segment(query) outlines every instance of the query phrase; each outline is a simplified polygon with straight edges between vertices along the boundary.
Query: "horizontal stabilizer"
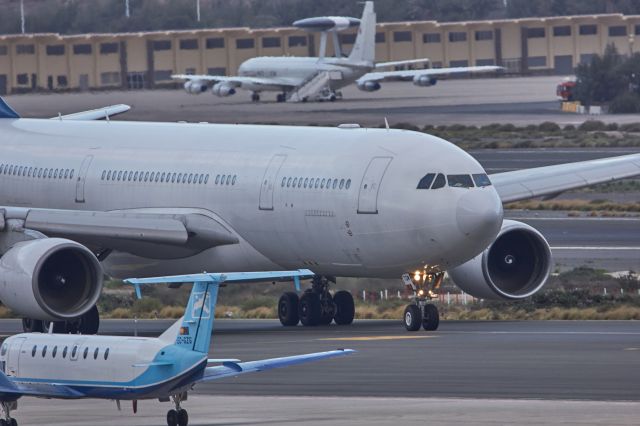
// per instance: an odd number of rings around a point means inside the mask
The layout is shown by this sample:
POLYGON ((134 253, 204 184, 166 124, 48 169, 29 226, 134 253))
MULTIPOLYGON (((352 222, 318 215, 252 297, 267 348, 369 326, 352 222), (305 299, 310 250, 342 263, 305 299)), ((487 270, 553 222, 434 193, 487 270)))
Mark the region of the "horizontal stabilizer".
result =
POLYGON ((207 362, 209 364, 222 364, 230 362, 239 362, 242 360, 236 359, 208 359, 207 362))
POLYGON ((51 119, 83 121, 100 120, 109 118, 129 111, 131 107, 125 104, 119 104, 117 105, 108 106, 92 110, 84 111, 66 115, 61 115, 57 117, 52 117, 51 119))
POLYGON ((143 367, 162 366, 171 366, 175 364, 172 362, 150 362, 148 363, 140 363, 134 364, 131 366, 136 367, 143 367))
POLYGON ((0 119, 4 118, 8 118, 15 119, 20 118, 20 117, 6 102, 1 96, 0 99, 0 119))

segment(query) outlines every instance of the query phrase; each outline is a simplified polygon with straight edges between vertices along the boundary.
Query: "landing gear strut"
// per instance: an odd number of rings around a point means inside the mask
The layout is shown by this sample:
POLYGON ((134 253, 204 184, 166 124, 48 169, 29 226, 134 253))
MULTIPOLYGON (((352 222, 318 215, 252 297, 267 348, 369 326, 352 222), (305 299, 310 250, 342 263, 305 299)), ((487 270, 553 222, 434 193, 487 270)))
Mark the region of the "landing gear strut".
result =
POLYGON ((419 330, 421 326, 428 331, 432 331, 437 330, 439 323, 439 313, 436 306, 426 302, 437 297, 435 292, 440 286, 444 277, 444 272, 432 272, 427 271, 422 275, 417 272, 413 281, 408 274, 403 274, 403 280, 405 284, 413 289, 414 293, 413 303, 406 307, 404 313, 404 324, 407 331, 415 331, 419 330))
POLYGON ((17 401, 3 401, 1 404, 4 415, 4 419, 0 419, 0 426, 18 426, 17 419, 10 417, 10 411, 17 408, 17 401))
POLYGON ((308 289, 298 298, 297 294, 293 292, 284 293, 280 298, 278 305, 278 313, 281 323, 286 326, 295 326, 300 322, 305 326, 328 325, 333 321, 339 325, 347 325, 353 322, 355 312, 353 296, 347 291, 337 291, 333 297, 329 290, 330 280, 322 276, 315 276, 312 281, 312 287, 308 289))
POLYGON ((252 102, 259 102, 260 100, 260 94, 257 92, 252 92, 251 97, 252 102))
POLYGON ((278 103, 281 103, 286 101, 286 93, 280 93, 282 94, 277 94, 277 95, 276 99, 278 103))
POLYGON ((167 412, 167 426, 187 426, 189 420, 187 411, 184 409, 182 409, 180 405, 183 399, 183 395, 175 395, 171 397, 175 405, 175 409, 172 409, 167 412))
MULTIPOLYGON (((86 335, 97 334, 100 321, 98 309, 94 305, 92 308, 80 317, 66 321, 55 321, 53 329, 54 333, 69 334, 84 334, 86 335)), ((38 320, 30 318, 23 318, 22 323, 24 331, 28 333, 31 332, 48 332, 51 323, 48 321, 38 320)))

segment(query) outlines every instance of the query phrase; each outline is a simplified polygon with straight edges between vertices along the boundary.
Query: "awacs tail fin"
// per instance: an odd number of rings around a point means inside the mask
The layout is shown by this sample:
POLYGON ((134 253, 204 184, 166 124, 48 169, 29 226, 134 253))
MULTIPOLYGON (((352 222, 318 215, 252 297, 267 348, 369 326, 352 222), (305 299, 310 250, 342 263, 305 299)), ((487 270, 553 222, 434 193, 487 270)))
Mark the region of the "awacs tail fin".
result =
POLYGON ((193 283, 193 288, 183 317, 161 335, 160 339, 184 348, 203 353, 208 353, 213 328, 215 308, 219 285, 223 283, 240 282, 288 281, 293 279, 297 283, 300 278, 314 276, 313 272, 306 270, 297 270, 294 271, 256 272, 222 273, 209 274, 208 273, 125 280, 125 282, 135 286, 137 296, 141 297, 139 286, 143 284, 178 283, 193 283))
POLYGON ((373 1, 366 1, 356 40, 348 59, 354 62, 366 62, 373 63, 375 60, 375 46, 376 16, 373 1))
POLYGON ((1 96, 0 98, 0 119, 4 118, 15 119, 20 118, 20 117, 6 102, 1 96))

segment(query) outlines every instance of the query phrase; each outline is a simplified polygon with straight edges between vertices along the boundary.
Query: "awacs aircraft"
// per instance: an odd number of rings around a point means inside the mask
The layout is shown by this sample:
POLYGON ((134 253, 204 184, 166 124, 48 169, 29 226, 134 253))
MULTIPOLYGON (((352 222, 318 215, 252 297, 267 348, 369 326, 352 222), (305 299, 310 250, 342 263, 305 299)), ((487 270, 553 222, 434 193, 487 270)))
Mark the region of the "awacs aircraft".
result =
MULTIPOLYGON (((253 101, 260 101, 260 93, 267 91, 280 92, 277 96, 278 101, 334 100, 341 96, 340 89, 355 82, 360 90, 371 92, 381 89, 380 81, 389 80, 412 80, 415 85, 425 87, 435 85, 438 77, 458 73, 485 72, 494 72, 503 68, 495 66, 480 66, 398 71, 373 71, 377 69, 394 66, 410 65, 429 61, 425 59, 375 63, 375 44, 376 16, 372 1, 366 1, 361 22, 353 18, 335 17, 311 18, 299 21, 293 24, 305 29, 323 31, 319 57, 258 57, 247 60, 239 66, 239 76, 183 75, 172 75, 173 79, 186 81, 183 86, 189 94, 199 94, 205 92, 210 88, 214 95, 224 97, 234 95, 238 88, 251 91, 253 101), (348 57, 325 57, 326 32, 331 30, 335 36, 336 31, 360 24, 352 51, 348 57)), ((339 46, 336 35, 333 46, 339 46)))
POLYGON ((133 400, 133 411, 137 411, 137 401, 147 399, 172 400, 176 407, 167 412, 167 426, 188 426, 188 413, 180 404, 187 399, 187 392, 199 383, 350 354, 352 350, 339 350, 246 362, 235 359, 208 359, 215 307, 220 284, 224 283, 284 280, 314 275, 310 270, 296 271, 206 274, 127 280, 137 288, 142 284, 167 283, 194 283, 183 317, 157 338, 132 337, 125 339, 119 336, 90 336, 31 333, 20 334, 7 338, 0 349, 0 401, 5 417, 0 420, 0 426, 17 426, 17 421, 11 417, 11 411, 17 409, 17 400, 22 396, 68 399, 94 398, 116 400, 119 408, 121 400, 133 400))
POLYGON ((550 248, 542 234, 526 224, 503 219, 502 203, 558 194, 564 191, 640 174, 640 154, 487 175, 479 163, 457 146, 434 136, 410 131, 340 126, 336 128, 97 121, 95 111, 48 119, 23 119, 0 98, 0 218, 0 301, 25 318, 25 330, 43 330, 43 320, 56 322, 53 327, 62 331, 96 333, 99 319, 95 304, 102 290, 103 271, 114 277, 171 275, 204 271, 255 271, 309 268, 315 272, 311 287, 300 296, 291 291, 281 296, 278 311, 283 325, 351 324, 355 306, 350 292, 329 292, 334 277, 366 277, 395 278, 414 288, 416 294, 403 319, 408 330, 438 327, 438 310, 428 302, 438 290, 445 270, 466 293, 486 299, 517 300, 533 295, 544 286, 551 269, 550 248))

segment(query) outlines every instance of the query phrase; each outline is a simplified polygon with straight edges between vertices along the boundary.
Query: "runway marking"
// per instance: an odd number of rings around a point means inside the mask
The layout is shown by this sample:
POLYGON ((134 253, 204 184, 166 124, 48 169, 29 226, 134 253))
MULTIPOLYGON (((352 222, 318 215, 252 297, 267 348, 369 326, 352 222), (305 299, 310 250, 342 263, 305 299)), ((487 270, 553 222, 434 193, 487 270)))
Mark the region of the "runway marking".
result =
POLYGON ((620 250, 631 251, 635 251, 640 250, 640 246, 560 246, 556 247, 551 247, 551 250, 603 250, 616 251, 620 250))
POLYGON ((371 341, 394 340, 399 340, 422 339, 433 338, 438 336, 354 336, 352 337, 330 338, 322 338, 316 340, 325 341, 371 341))

